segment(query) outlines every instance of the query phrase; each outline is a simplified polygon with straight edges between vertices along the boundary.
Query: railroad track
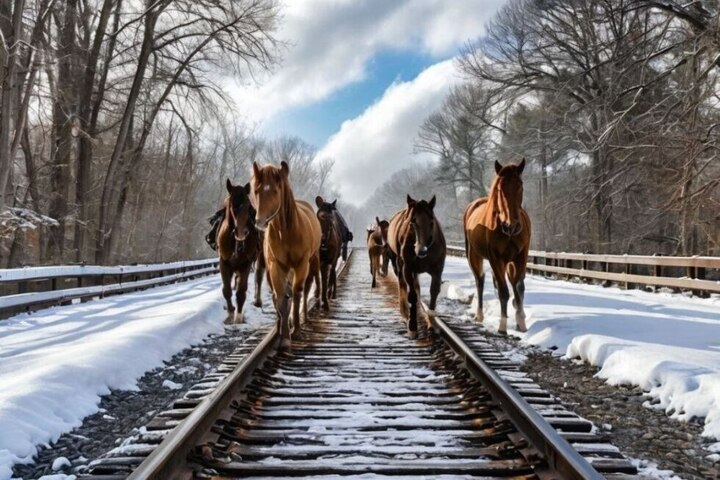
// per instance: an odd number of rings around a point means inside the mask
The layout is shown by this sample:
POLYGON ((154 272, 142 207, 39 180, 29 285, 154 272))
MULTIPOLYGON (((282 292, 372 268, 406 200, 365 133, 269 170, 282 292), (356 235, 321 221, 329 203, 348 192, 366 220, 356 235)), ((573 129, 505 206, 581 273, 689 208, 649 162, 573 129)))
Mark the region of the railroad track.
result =
POLYGON ((338 296, 329 315, 313 319, 303 330, 303 340, 295 342, 291 351, 277 351, 275 328, 235 352, 224 367, 193 390, 197 394, 176 403, 171 410, 162 413, 131 443, 92 464, 89 478, 95 479, 288 478, 368 478, 373 477, 561 479, 632 478, 636 470, 614 447, 592 431, 592 424, 562 407, 559 402, 519 371, 518 366, 493 348, 474 325, 441 318, 433 319, 433 332, 422 334, 417 341, 409 339, 397 314, 395 289, 390 281, 381 282, 382 287, 371 291, 367 258, 361 250, 349 259, 338 286, 338 296))

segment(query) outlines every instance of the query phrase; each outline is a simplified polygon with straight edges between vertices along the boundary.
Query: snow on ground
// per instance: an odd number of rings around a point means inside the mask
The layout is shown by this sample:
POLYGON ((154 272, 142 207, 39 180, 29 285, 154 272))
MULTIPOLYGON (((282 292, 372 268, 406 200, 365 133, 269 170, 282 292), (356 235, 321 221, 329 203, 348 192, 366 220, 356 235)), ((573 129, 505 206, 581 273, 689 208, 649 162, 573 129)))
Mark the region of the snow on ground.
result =
MULTIPOLYGON (((101 395, 108 394, 111 389, 136 389, 136 381, 147 371, 157 367, 183 349, 199 342, 209 334, 223 332, 223 323, 226 317, 219 275, 201 279, 107 298, 86 303, 48 309, 28 314, 22 314, 0 322, 0 480, 11 478, 13 463, 31 462, 37 445, 55 441, 62 434, 81 424, 84 417, 97 411, 101 395)), ((251 284, 245 308, 245 328, 255 328, 269 318, 251 304, 254 288, 251 284)), ((269 305, 268 286, 264 286, 265 305, 269 305)))
MULTIPOLYGON (((697 417, 705 418, 704 436, 720 439, 720 298, 703 299, 691 298, 678 294, 656 293, 580 284, 529 275, 526 280, 526 308, 528 333, 516 333, 512 301, 508 305, 508 332, 519 336, 524 343, 552 349, 571 358, 579 358, 601 368, 597 375, 613 385, 626 384, 639 385, 660 403, 656 405, 681 420, 697 417)), ((442 293, 448 299, 461 301, 476 291, 473 278, 465 258, 447 257, 442 293)), ((494 289, 490 270, 486 267, 486 279, 483 297, 484 327, 497 331, 500 308, 494 289)), ((445 301, 438 306, 441 315, 459 306, 461 315, 468 319, 474 316, 476 301, 474 297, 471 306, 445 301)), ((421 278, 423 298, 427 298, 430 278, 424 274, 421 278)))

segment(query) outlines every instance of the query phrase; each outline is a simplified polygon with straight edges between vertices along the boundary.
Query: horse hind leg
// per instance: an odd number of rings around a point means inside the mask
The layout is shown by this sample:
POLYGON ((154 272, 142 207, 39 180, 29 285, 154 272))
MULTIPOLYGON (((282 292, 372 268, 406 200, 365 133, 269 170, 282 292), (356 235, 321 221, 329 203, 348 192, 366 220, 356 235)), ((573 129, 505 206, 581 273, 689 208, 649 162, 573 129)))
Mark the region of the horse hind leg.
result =
POLYGON ((370 267, 372 278, 371 288, 376 288, 377 284, 376 285, 377 265, 377 256, 371 252, 370 257, 370 267))
POLYGON ((407 302, 409 309, 407 326, 409 335, 413 338, 417 338, 417 325, 418 295, 418 290, 417 279, 415 275, 406 265, 403 270, 403 274, 407 288, 407 302))
POLYGON ((323 263, 321 266, 321 287, 322 303, 322 307, 325 311, 329 311, 328 293, 329 285, 329 273, 330 267, 329 263, 323 263))
POLYGON ((336 264, 332 264, 330 268, 330 278, 331 298, 336 300, 337 296, 337 281, 336 264))

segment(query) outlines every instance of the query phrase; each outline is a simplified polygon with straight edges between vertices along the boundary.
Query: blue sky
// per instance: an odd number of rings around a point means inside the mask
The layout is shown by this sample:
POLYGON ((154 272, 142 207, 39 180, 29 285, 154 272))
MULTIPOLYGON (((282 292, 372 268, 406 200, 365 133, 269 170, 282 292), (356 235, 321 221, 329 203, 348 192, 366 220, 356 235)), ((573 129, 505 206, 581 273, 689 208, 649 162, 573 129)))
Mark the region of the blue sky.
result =
POLYGON ((343 121, 357 117, 370 105, 379 99, 390 85, 396 82, 405 82, 410 81, 432 64, 436 63, 438 59, 424 52, 403 52, 381 51, 368 62, 366 75, 363 80, 348 85, 340 90, 333 93, 324 100, 313 104, 282 112, 269 120, 263 129, 269 136, 285 135, 296 136, 317 147, 323 146, 331 135, 339 129, 343 121))
POLYGON ((278 36, 287 46, 282 63, 256 85, 235 85, 234 95, 250 123, 257 125, 260 133, 270 138, 282 135, 298 136, 318 149, 318 158, 335 160, 331 180, 346 200, 359 205, 387 178, 396 171, 419 161, 432 161, 430 157, 413 154, 413 147, 419 126, 428 115, 441 106, 449 90, 461 80, 452 60, 467 42, 482 36, 485 24, 506 1, 500 0, 284 0, 278 36))

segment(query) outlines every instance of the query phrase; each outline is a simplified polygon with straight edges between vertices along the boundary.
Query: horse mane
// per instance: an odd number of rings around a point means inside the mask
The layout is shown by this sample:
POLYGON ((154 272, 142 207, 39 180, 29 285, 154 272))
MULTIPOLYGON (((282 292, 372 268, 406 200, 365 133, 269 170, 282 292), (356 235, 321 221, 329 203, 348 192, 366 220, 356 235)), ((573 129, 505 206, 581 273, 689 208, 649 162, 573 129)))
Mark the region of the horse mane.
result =
POLYGON ((293 192, 287 177, 284 177, 280 172, 281 180, 282 203, 281 210, 282 208, 281 222, 283 230, 288 230, 292 225, 292 221, 294 216, 296 204, 293 192))

